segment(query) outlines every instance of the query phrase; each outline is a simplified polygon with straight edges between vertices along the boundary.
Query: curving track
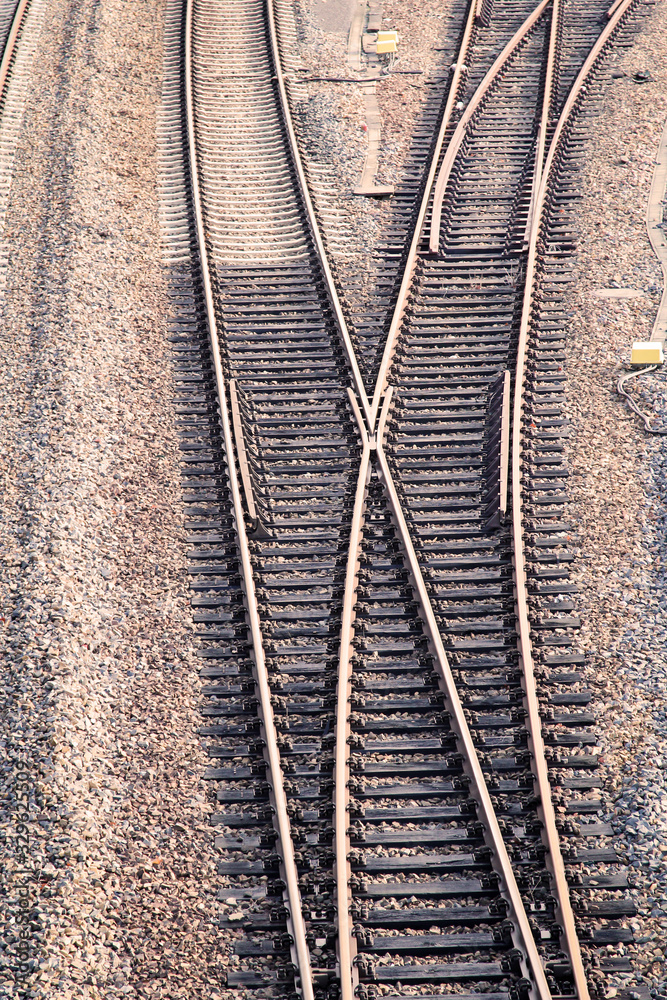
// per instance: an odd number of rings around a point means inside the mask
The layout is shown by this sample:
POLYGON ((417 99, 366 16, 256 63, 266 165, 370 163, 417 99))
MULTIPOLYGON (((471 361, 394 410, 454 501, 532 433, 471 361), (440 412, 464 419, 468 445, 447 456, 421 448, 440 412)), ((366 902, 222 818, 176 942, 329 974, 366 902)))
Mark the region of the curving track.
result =
POLYGON ((634 911, 622 892, 627 883, 597 811, 593 723, 576 648, 575 588, 567 576, 566 470, 562 465, 565 313, 562 296, 572 244, 572 181, 578 138, 571 124, 605 47, 635 5, 626 0, 607 19, 604 5, 545 3, 474 4, 462 12, 461 51, 421 157, 422 181, 398 207, 405 251, 383 267, 385 321, 360 325, 333 282, 301 163, 279 54, 281 32, 290 32, 289 5, 255 0, 172 0, 163 138, 165 226, 170 236, 178 386, 194 602, 207 680, 205 713, 218 800, 221 898, 246 901, 235 950, 242 970, 230 972, 228 984, 312 996, 476 992, 499 998, 587 997, 627 961, 612 950, 632 936, 618 921, 634 911))
MULTIPOLYGON (((43 0, 0 0, 0 218, 4 217, 8 204, 13 168, 14 157, 18 142, 28 84, 29 67, 34 53, 44 11, 43 0)), ((8 247, 4 243, 0 245, 0 289, 4 283, 8 247)))

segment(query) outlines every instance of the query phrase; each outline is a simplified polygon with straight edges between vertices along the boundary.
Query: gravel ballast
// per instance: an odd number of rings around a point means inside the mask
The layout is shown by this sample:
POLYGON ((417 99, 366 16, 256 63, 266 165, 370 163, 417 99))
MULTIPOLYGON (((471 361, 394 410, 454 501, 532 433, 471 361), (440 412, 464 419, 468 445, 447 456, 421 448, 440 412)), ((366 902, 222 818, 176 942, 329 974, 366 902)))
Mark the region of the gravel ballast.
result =
POLYGON ((215 898, 213 847, 202 775, 206 762, 196 733, 198 688, 183 570, 184 553, 158 218, 155 130, 162 75, 162 2, 58 1, 50 3, 34 66, 4 237, 10 245, 6 298, 0 332, 0 450, 3 484, 0 507, 3 673, 2 762, 2 848, 4 977, 0 995, 44 997, 215 997, 223 954, 214 928, 215 898), (15 979, 18 920, 22 899, 30 902, 29 966, 15 979), (25 804, 29 805, 26 854, 15 839, 25 804), (24 859, 35 880, 21 878, 24 859))
MULTIPOLYGON (((638 916, 628 921, 635 929, 636 944, 628 948, 639 976, 612 980, 608 993, 635 985, 664 992, 667 987, 664 947, 667 933, 667 595, 665 570, 667 499, 666 439, 645 435, 642 424, 615 392, 616 381, 626 370, 633 340, 649 340, 663 285, 662 272, 648 240, 645 221, 656 155, 667 116, 667 7, 657 4, 631 49, 618 52, 606 70, 600 113, 589 121, 591 136, 582 175, 583 198, 578 211, 580 238, 575 281, 570 293, 573 314, 569 342, 567 395, 573 434, 569 443, 571 498, 569 517, 578 535, 576 578, 581 587, 582 646, 590 655, 587 682, 593 691, 607 816, 616 831, 615 847, 627 858, 638 916), (633 298, 600 297, 598 292, 616 287, 640 292, 633 298), (634 76, 648 69, 653 80, 639 84, 634 76)), ((667 388, 664 373, 643 377, 629 391, 657 426, 667 426, 667 388)))
MULTIPOLYGON (((217 886, 209 804, 201 776, 208 761, 196 736, 198 684, 184 571, 184 548, 157 200, 156 119, 161 88, 163 0, 50 0, 34 66, 4 232, 10 252, 0 329, 0 515, 2 675, 0 877, 7 890, 1 905, 0 997, 240 997, 218 986, 231 959, 215 922, 217 886), (27 928, 28 964, 17 972, 21 927, 27 928)), ((667 114, 667 8, 658 4, 634 46, 615 61, 602 103, 587 150, 569 360, 571 518, 578 532, 580 601, 601 745, 606 811, 631 867, 638 912, 632 956, 640 977, 620 976, 609 987, 667 989, 664 948, 667 931, 667 603, 665 588, 667 463, 663 438, 649 438, 613 391, 634 340, 649 337, 663 279, 643 225, 655 154, 667 114), (615 285, 640 290, 634 299, 601 299, 593 291, 615 285), (639 85, 632 74, 648 67, 654 79, 639 85)), ((319 116, 321 128, 312 138, 310 170, 321 172, 329 206, 339 214, 330 239, 347 274, 368 264, 368 249, 380 231, 390 206, 351 198, 365 152, 362 103, 354 84, 332 89, 312 83, 303 122, 319 116)), ((406 136, 425 104, 422 81, 396 76, 378 93, 384 124, 380 179, 395 181, 407 154, 406 136)), ((430 40, 445 48, 453 39, 453 4, 440 28, 419 9, 386 5, 385 14, 402 32, 404 66, 417 66, 430 40)), ((298 55, 309 72, 343 72, 344 38, 327 37, 305 3, 297 9, 298 55)), ((632 389, 643 408, 667 425, 667 388, 660 372, 632 389)), ((434 75, 450 53, 432 53, 426 70, 434 75)))
MULTIPOLYGON (((598 721, 605 816, 614 825, 616 849, 628 861, 638 917, 621 922, 633 926, 637 943, 627 949, 638 975, 608 976, 608 997, 633 988, 667 992, 664 946, 667 935, 667 599, 665 584, 667 465, 664 437, 649 438, 614 390, 616 381, 625 370, 633 340, 649 339, 662 289, 662 273, 647 238, 645 218, 656 153, 667 115, 667 8, 657 3, 629 50, 616 50, 605 72, 599 113, 589 120, 590 136, 581 178, 583 199, 577 212, 581 241, 575 263, 576 280, 568 292, 573 316, 569 335, 568 394, 572 432, 569 447, 571 498, 568 514, 578 536, 575 578, 583 590, 578 600, 583 621, 582 646, 590 655, 586 683, 595 693, 594 709, 598 721), (616 285, 641 290, 637 298, 599 298, 593 292, 616 285), (646 84, 633 79, 648 69, 652 78, 646 84)), ((392 204, 355 199, 351 192, 364 149, 363 139, 354 159, 340 157, 340 149, 359 127, 358 88, 351 84, 320 96, 312 83, 310 101, 327 106, 318 131, 303 142, 315 171, 327 171, 326 198, 342 215, 324 220, 334 258, 343 251, 341 274, 358 274, 373 268, 368 249, 381 230, 380 219, 392 204), (340 119, 344 126, 333 136, 326 129, 340 119)), ((416 107, 404 104, 407 92, 416 96, 421 81, 390 77, 379 89, 383 126, 380 159, 382 180, 396 180, 406 154, 401 124, 416 122, 416 107)), ((344 54, 336 39, 323 43, 314 9, 303 0, 298 8, 303 19, 301 57, 314 75, 320 63, 331 73, 341 72, 344 54)), ((632 392, 657 425, 667 427, 667 388, 662 374, 645 377, 632 392)), ((406 65, 419 66, 424 39, 414 10, 406 7, 401 14, 385 8, 401 30, 401 52, 406 65)), ((437 32, 431 31, 430 39, 446 46, 437 32)))

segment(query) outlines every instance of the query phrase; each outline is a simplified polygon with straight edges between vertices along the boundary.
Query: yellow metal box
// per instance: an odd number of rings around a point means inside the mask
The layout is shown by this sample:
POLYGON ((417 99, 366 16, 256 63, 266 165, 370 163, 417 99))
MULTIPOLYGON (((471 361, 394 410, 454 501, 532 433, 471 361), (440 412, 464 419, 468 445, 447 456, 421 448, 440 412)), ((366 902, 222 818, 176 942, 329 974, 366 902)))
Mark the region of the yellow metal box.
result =
POLYGON ((663 355, 663 344, 659 341, 650 341, 646 342, 634 342, 632 347, 631 362, 632 365, 662 365, 664 360, 663 355))
POLYGON ((380 41, 379 38, 376 47, 376 53, 379 54, 389 53, 393 53, 397 51, 397 42, 392 39, 384 41, 380 41))

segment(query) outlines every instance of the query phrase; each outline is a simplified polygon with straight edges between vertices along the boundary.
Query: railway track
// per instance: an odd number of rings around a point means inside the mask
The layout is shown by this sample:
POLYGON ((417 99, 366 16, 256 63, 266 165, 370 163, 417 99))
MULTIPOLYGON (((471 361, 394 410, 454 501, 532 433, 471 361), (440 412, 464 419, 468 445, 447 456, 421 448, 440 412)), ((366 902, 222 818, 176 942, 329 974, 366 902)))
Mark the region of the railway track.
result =
MULTIPOLYGON (((0 0, 0 219, 4 218, 8 205, 15 153, 19 137, 28 85, 28 75, 44 13, 44 0, 0 0)), ((8 247, 4 242, 0 242, 0 292, 4 290, 8 247)))
POLYGON ((281 62, 281 35, 291 32, 289 3, 242 0, 171 0, 162 134, 165 224, 173 292, 177 395, 195 621, 201 642, 206 722, 216 793, 223 923, 236 944, 227 985, 306 997, 483 993, 497 999, 602 996, 609 977, 628 970, 627 880, 598 811, 594 721, 576 636, 576 588, 568 576, 567 469, 562 465, 566 283, 573 249, 578 113, 607 46, 639 6, 544 3, 474 4, 462 11, 460 54, 432 120, 433 140, 422 144, 421 180, 405 187, 394 228, 405 244, 381 263, 383 295, 362 323, 334 283, 301 158, 281 62))

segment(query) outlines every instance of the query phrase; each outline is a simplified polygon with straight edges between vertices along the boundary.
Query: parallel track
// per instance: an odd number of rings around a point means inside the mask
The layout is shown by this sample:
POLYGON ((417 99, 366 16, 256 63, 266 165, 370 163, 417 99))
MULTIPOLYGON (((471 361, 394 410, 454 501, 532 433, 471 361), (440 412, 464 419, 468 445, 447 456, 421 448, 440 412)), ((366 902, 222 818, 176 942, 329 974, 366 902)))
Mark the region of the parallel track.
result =
MULTIPOLYGON (((4 217, 8 204, 14 158, 22 122, 24 103, 28 87, 28 70, 33 54, 43 12, 43 0, 0 0, 0 220, 4 217)), ((4 281, 4 274, 7 264, 7 244, 0 244, 0 290, 4 281)))
POLYGON ((2 54, 0 61, 0 94, 4 94, 11 67, 16 57, 16 52, 21 30, 30 5, 30 0, 5 0, 0 6, 0 50, 2 54))
MULTIPOLYGON (((633 913, 613 848, 596 843, 612 831, 589 817, 598 800, 580 797, 597 786, 590 716, 573 645, 576 622, 566 570, 565 471, 561 465, 563 315, 560 299, 570 248, 568 158, 573 155, 572 113, 604 47, 585 60, 601 30, 604 10, 552 3, 476 4, 464 13, 458 69, 450 80, 411 210, 405 249, 387 301, 386 333, 357 356, 359 334, 346 326, 345 290, 334 288, 292 126, 278 52, 289 5, 265 8, 259 0, 173 0, 172 45, 185 41, 184 91, 175 64, 169 67, 165 139, 176 310, 182 324, 176 342, 193 578, 208 688, 206 708, 220 812, 221 897, 245 900, 244 936, 235 946, 243 971, 230 971, 227 984, 312 996, 477 989, 496 997, 589 996, 579 936, 601 971, 624 970, 623 960, 598 960, 594 949, 631 940, 616 919, 633 913), (187 132, 185 169, 168 157, 182 146, 187 132), (524 37, 511 49, 512 33, 523 25, 524 37), (569 892, 574 882, 577 894, 575 923, 569 892), (559 831, 578 845, 561 849, 559 831), (472 113, 454 114, 461 98, 472 113)), ((620 4, 605 29, 610 38, 633 3, 620 4)))

